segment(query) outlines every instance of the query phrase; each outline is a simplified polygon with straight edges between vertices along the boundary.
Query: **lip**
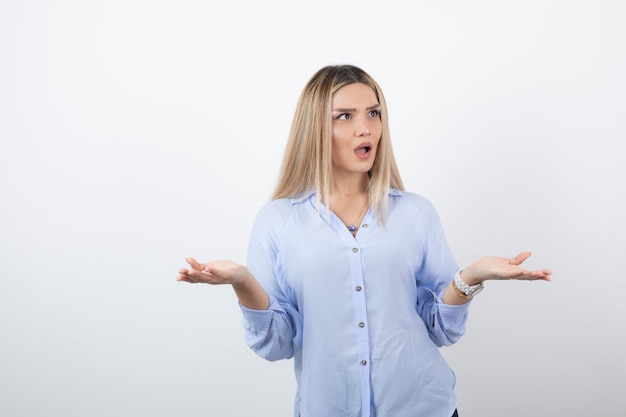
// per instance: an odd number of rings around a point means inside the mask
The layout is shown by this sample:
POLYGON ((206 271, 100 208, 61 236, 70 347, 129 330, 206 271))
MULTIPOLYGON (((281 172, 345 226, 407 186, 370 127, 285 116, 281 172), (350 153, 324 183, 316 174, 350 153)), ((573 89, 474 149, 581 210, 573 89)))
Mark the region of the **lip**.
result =
POLYGON ((354 152, 357 158, 362 159, 367 159, 372 155, 373 147, 372 143, 370 142, 364 142, 360 144, 354 149, 354 152))

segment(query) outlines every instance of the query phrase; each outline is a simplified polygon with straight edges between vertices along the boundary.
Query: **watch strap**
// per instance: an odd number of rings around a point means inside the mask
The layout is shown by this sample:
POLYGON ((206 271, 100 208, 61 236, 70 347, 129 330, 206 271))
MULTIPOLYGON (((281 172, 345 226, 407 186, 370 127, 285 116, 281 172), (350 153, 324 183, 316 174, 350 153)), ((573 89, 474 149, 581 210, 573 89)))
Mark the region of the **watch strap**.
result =
POLYGON ((471 286, 467 284, 461 279, 462 268, 455 273, 454 277, 453 286, 461 293, 470 298, 476 295, 483 290, 484 286, 482 282, 471 286))

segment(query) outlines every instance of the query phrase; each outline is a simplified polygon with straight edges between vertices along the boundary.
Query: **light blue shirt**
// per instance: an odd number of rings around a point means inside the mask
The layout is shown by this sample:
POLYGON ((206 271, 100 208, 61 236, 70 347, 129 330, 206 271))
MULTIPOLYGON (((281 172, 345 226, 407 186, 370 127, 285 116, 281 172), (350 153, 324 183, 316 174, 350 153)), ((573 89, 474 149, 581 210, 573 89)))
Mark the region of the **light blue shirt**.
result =
POLYGON ((340 219, 322 205, 318 214, 315 192, 291 199, 280 199, 269 202, 257 214, 250 240, 247 266, 270 296, 269 310, 252 310, 242 306, 246 342, 259 355, 271 361, 293 358, 297 387, 294 417, 451 417, 458 401, 454 393, 455 376, 440 353, 439 347, 455 343, 465 331, 468 303, 458 306, 445 305, 440 299, 458 267, 447 243, 437 212, 428 200, 416 194, 391 189, 385 225, 380 226, 371 208, 366 214, 355 238, 340 219))

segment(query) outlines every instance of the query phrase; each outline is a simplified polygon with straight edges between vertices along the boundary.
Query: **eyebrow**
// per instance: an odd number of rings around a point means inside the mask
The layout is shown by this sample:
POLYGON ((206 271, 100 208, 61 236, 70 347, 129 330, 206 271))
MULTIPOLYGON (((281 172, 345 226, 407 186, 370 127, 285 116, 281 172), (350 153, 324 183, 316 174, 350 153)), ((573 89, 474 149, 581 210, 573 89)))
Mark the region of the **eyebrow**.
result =
MULTIPOLYGON (((331 110, 334 112, 354 112, 358 109, 354 108, 336 108, 331 110)), ((381 107, 379 103, 376 104, 368 107, 367 106, 366 110, 373 110, 381 107)))

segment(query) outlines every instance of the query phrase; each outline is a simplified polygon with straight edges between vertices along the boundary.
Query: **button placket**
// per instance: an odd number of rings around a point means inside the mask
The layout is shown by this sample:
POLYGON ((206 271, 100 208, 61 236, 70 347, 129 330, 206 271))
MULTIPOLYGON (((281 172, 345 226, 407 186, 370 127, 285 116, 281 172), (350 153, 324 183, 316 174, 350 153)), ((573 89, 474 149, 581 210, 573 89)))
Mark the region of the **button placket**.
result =
MULTIPOLYGON (((362 386, 369 386, 370 382, 369 371, 369 359, 371 353, 369 349, 369 335, 367 319, 367 298, 365 292, 365 274, 363 260, 364 249, 360 246, 361 241, 357 237, 356 241, 351 241, 346 248, 349 254, 350 262, 350 273, 352 282, 354 310, 355 340, 355 348, 356 358, 361 366, 360 376, 362 386)), ((369 404, 369 399, 366 403, 369 404)))

